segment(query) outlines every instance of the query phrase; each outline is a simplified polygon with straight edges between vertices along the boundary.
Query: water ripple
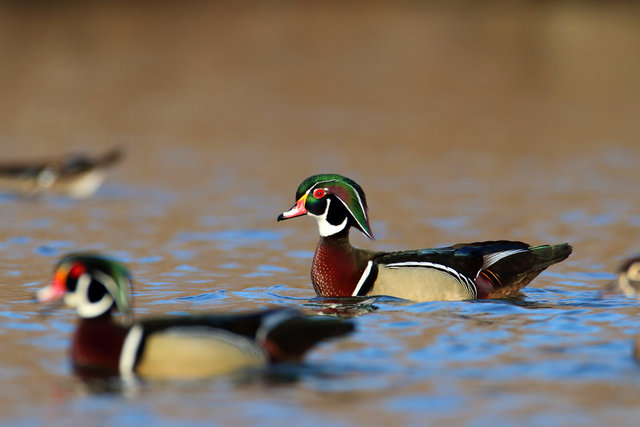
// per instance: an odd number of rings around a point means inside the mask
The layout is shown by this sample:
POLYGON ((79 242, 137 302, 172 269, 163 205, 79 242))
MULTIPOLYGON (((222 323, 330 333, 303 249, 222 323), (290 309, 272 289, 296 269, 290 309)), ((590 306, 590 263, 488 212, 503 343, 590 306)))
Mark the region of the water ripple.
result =
POLYGON ((214 292, 208 292, 196 295, 192 295, 181 297, 176 298, 176 300, 183 301, 200 304, 205 304, 212 301, 217 300, 221 300, 229 297, 226 291, 221 290, 214 292))
POLYGON ((275 242, 281 240, 281 234, 271 230, 257 229, 233 229, 211 232, 197 232, 179 233, 176 238, 178 242, 185 242, 206 241, 220 243, 222 248, 229 250, 235 249, 239 247, 250 246, 254 246, 266 242, 275 242))

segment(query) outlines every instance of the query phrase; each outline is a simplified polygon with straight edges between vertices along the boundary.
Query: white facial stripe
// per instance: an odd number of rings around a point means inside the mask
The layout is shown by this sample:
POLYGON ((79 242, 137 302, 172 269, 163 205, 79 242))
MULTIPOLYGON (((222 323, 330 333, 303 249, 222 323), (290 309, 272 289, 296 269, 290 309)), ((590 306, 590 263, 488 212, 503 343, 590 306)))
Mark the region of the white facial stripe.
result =
POLYGON ((514 249, 488 254, 483 257, 483 266, 481 270, 484 270, 502 259, 507 257, 518 253, 527 252, 529 249, 514 249))
MULTIPOLYGON (((350 212, 351 216, 360 224, 362 230, 369 238, 373 239, 373 237, 366 229, 366 224, 362 224, 358 221, 349 207, 345 202, 338 198, 349 212, 350 212)), ((366 217, 366 212, 363 207, 359 197, 358 197, 360 205, 362 209, 362 211, 365 215, 365 219, 366 217)))
POLYGON ((143 333, 143 327, 139 324, 135 324, 129 331, 126 337, 121 350, 119 362, 119 371, 122 376, 132 376, 137 352, 140 345, 143 333))
MULTIPOLYGON (((358 191, 351 185, 347 183, 340 181, 341 184, 347 185, 353 189, 353 191, 357 198, 360 207, 365 217, 365 222, 367 218, 367 213, 364 207, 364 205, 358 191)), ((319 185, 328 183, 333 182, 339 182, 338 180, 329 180, 325 181, 322 181, 315 184, 307 191, 307 194, 319 185)), ((338 198, 345 207, 349 212, 354 219, 359 223, 360 223, 355 216, 353 212, 347 204, 346 202, 338 198)), ((374 239, 366 230, 366 224, 359 224, 364 232, 369 238, 374 239)))
POLYGON ((113 298, 107 293, 99 301, 93 302, 89 301, 88 296, 89 288, 91 281, 91 276, 87 273, 83 273, 78 279, 75 292, 65 295, 65 303, 71 307, 76 306, 79 316, 85 318, 91 318, 99 316, 105 313, 110 309, 114 302, 113 298))
MULTIPOLYGON (((100 283, 104 285, 108 292, 112 295, 120 295, 120 290, 117 284, 113 278, 105 273, 101 271, 95 271, 94 276, 100 283)), ((118 304, 118 308, 122 311, 128 311, 128 307, 120 307, 118 304)), ((130 283, 123 283, 123 286, 127 286, 127 289, 129 289, 130 283)), ((128 295, 125 296, 128 297, 128 295)))

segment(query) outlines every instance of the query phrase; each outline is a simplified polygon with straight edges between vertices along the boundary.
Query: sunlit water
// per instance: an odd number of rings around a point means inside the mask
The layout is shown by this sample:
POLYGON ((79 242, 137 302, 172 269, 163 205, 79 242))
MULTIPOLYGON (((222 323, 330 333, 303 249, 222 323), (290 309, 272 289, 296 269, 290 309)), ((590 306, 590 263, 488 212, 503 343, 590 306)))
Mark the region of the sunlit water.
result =
POLYGON ((128 155, 94 197, 86 200, 47 198, 32 200, 0 195, 1 417, 4 425, 410 425, 635 425, 640 415, 640 367, 631 355, 640 324, 640 303, 632 297, 600 295, 622 259, 640 252, 638 85, 634 55, 639 33, 631 11, 534 9, 540 27, 523 24, 518 10, 479 11, 414 9, 292 7, 216 10, 204 5, 179 15, 167 5, 142 21, 145 9, 99 9, 100 14, 74 9, 50 22, 45 12, 7 8, 4 31, 32 41, 9 62, 9 41, 3 45, 8 80, 33 82, 11 87, 12 110, 3 116, 0 142, 8 158, 39 157, 78 147, 94 150, 121 143, 128 155), (49 281, 54 262, 67 251, 99 250, 126 261, 134 274, 134 310, 139 316, 291 307, 349 317, 357 331, 344 339, 326 342, 311 351, 303 364, 281 366, 257 374, 192 382, 130 382, 84 383, 73 376, 66 353, 76 316, 68 309, 44 309, 33 302, 34 292, 49 281), (351 302, 341 308, 314 297, 308 273, 317 237, 316 224, 307 217, 276 224, 276 215, 292 206, 296 186, 304 177, 321 171, 342 173, 356 179, 367 192, 375 243, 353 233, 353 244, 381 250, 426 247, 468 241, 507 238, 535 243, 573 243, 574 255, 540 275, 516 300, 411 303, 390 298, 351 302), (72 25, 99 54, 74 56, 77 48, 60 29, 80 16, 104 25, 98 34, 72 25), (58 63, 21 24, 41 25, 47 41, 64 61, 58 63), (577 35, 606 45, 590 44, 592 52, 575 53, 577 35), (164 35, 166 22, 185 31, 169 42, 164 35), (128 72, 107 68, 113 63, 131 67, 128 72), (163 55, 145 57, 151 45, 163 55), (550 36, 556 43, 537 45, 550 36), (232 44, 217 41, 226 34, 232 44), (123 37, 116 28, 134 33, 123 37))

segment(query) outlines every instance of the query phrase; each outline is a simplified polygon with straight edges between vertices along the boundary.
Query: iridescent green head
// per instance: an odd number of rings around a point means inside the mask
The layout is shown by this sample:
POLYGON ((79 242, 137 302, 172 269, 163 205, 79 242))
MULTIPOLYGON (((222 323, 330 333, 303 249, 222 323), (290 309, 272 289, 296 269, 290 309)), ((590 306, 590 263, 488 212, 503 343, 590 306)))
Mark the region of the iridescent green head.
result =
POLYGON ((374 238, 369 224, 366 198, 363 189, 354 181, 339 174, 318 174, 305 179, 298 188, 296 194, 296 203, 289 211, 285 212, 278 217, 278 221, 308 214, 317 218, 320 236, 330 236, 342 231, 350 226, 354 226, 371 239, 374 238))
POLYGON ((62 298, 67 306, 76 308, 80 317, 87 318, 98 317, 111 312, 115 308, 127 316, 131 310, 131 278, 126 268, 117 261, 101 255, 89 253, 73 253, 62 258, 56 265, 54 269, 54 278, 51 284, 39 291, 37 296, 39 301, 50 301, 62 298))

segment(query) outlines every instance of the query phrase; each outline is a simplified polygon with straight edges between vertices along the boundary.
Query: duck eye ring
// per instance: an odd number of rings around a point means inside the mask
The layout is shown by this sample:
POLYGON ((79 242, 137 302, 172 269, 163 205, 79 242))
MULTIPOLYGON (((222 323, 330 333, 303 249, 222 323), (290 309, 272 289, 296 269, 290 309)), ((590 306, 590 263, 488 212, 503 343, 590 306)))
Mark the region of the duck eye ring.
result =
POLYGON ((322 198, 326 195, 326 191, 324 189, 318 188, 313 191, 313 196, 318 199, 322 198))
POLYGON ((77 279, 88 270, 81 264, 79 263, 75 263, 70 269, 67 275, 73 279, 77 279))

